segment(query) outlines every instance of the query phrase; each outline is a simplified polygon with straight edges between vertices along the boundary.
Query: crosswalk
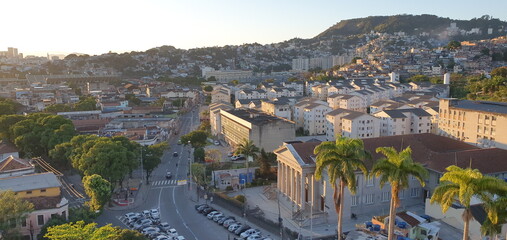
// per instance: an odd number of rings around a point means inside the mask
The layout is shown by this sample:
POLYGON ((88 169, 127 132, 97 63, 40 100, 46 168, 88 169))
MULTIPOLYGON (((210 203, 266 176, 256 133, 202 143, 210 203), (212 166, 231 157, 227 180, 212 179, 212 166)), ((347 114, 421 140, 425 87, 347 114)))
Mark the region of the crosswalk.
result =
POLYGON ((159 181, 155 181, 151 182, 151 186, 160 186, 173 185, 177 185, 178 181, 179 180, 161 180, 159 181))

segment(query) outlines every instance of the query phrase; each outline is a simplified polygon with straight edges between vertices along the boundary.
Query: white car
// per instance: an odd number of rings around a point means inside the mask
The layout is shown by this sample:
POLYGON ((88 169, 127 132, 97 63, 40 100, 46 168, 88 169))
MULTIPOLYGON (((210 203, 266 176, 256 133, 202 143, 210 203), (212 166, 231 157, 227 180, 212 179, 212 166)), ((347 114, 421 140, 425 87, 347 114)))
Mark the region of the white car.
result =
POLYGON ((141 217, 141 214, 132 212, 128 213, 124 215, 128 222, 131 222, 141 217))
POLYGON ((218 141, 214 141, 214 145, 218 146, 219 144, 220 146, 220 142, 218 141))
POLYGON ((163 222, 159 224, 159 226, 161 229, 161 230, 166 232, 170 229, 170 225, 166 222, 163 222))
POLYGON ((259 234, 254 234, 250 235, 247 239, 248 240, 260 240, 264 238, 265 237, 263 237, 259 234))
POLYGON ((250 236, 251 235, 255 235, 260 234, 260 231, 257 229, 249 229, 239 235, 243 238, 246 238, 250 236))
POLYGON ((151 209, 150 212, 151 218, 155 220, 159 220, 160 218, 160 214, 158 210, 159 209, 151 209))
POLYGON ((216 221, 214 222, 218 221, 220 217, 224 217, 226 216, 222 213, 218 213, 220 214, 217 214, 213 216, 213 221, 216 221))
POLYGON ((231 157, 231 160, 234 161, 240 160, 244 160, 246 159, 244 155, 242 154, 237 154, 239 155, 235 155, 231 157))
POLYGON ((186 239, 182 236, 177 236, 172 238, 174 239, 172 240, 184 240, 186 239))
POLYGON ((213 219, 213 217, 221 213, 217 211, 213 211, 211 212, 207 215, 208 220, 209 219, 213 219))
POLYGON ((154 240, 171 240, 171 238, 167 236, 163 235, 161 235, 157 236, 154 240))
POLYGON ((237 224, 233 224, 228 227, 228 231, 233 232, 242 226, 242 224, 240 223, 235 223, 237 224))
POLYGON ((144 228, 142 231, 143 234, 145 235, 149 235, 153 233, 157 233, 160 232, 160 229, 156 227, 146 227, 148 228, 144 228))
POLYGON ((168 236, 173 237, 179 236, 178 235, 177 231, 173 228, 169 229, 167 232, 168 236))
POLYGON ((141 213, 146 217, 150 217, 150 211, 149 210, 145 210, 141 213))

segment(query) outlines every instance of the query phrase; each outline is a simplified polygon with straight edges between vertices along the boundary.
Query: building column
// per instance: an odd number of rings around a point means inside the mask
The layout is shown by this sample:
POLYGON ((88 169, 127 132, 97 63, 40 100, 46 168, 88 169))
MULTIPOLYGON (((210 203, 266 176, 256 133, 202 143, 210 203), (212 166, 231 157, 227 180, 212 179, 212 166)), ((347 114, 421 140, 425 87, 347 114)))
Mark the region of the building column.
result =
POLYGON ((315 199, 316 201, 315 195, 316 193, 314 188, 315 186, 315 181, 313 173, 312 175, 311 173, 310 182, 309 186, 310 185, 309 189, 311 189, 311 191, 309 190, 310 199, 311 203, 311 207, 312 207, 314 211, 315 209, 316 204, 315 199))
POLYGON ((300 203, 303 209, 305 208, 305 194, 306 178, 306 174, 302 175, 304 174, 301 172, 299 173, 300 179, 299 177, 300 187, 300 191, 299 195, 300 203))
POLYGON ((277 175, 277 186, 278 190, 282 191, 281 186, 282 178, 283 174, 282 176, 281 165, 282 165, 278 160, 277 165, 277 170, 278 168, 277 175))

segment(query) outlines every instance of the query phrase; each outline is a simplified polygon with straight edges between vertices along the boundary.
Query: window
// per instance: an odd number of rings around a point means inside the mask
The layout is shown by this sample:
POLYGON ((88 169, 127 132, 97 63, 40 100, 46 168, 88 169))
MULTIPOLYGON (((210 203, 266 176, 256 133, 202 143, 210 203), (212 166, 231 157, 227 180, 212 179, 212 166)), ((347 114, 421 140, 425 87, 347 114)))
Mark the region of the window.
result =
POLYGON ((400 190, 398 193, 399 200, 400 199, 404 199, 405 197, 405 190, 400 190))
POLYGON ((43 215, 39 215, 37 216, 38 224, 39 226, 44 225, 44 216, 43 215))
POLYGON ((26 221, 26 219, 22 219, 21 221, 21 225, 22 227, 26 227, 27 226, 26 221))
POLYGON ((367 180, 367 184, 365 185, 370 186, 374 186, 374 178, 373 177, 369 177, 367 180))
POLYGON ((351 206, 358 206, 359 198, 359 196, 352 196, 351 201, 351 206))
POLYGON ((26 194, 32 194, 32 191, 27 191, 26 194))
POLYGON ((414 198, 419 196, 419 193, 420 189, 418 188, 411 188, 410 196, 414 198))
POLYGON ((382 192, 381 199, 382 202, 386 202, 389 201, 390 196, 390 192, 388 191, 384 191, 386 192, 382 192))
POLYGON ((365 197, 365 203, 368 204, 373 204, 374 202, 374 194, 367 194, 365 197))
POLYGON ((41 189, 40 191, 41 193, 45 193, 46 191, 46 189, 41 189))

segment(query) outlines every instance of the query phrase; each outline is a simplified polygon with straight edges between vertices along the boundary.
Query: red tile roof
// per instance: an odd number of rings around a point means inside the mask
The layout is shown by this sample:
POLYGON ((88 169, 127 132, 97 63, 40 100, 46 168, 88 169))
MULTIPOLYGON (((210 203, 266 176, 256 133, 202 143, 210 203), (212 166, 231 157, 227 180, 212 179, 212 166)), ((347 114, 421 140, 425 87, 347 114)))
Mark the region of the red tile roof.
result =
POLYGON ((14 157, 11 155, 4 160, 0 159, 0 173, 3 172, 15 170, 20 169, 32 168, 33 167, 28 160, 18 158, 14 157))
POLYGON ((4 154, 9 153, 18 152, 18 150, 15 145, 9 142, 3 141, 1 142, 0 143, 0 154, 4 154))

